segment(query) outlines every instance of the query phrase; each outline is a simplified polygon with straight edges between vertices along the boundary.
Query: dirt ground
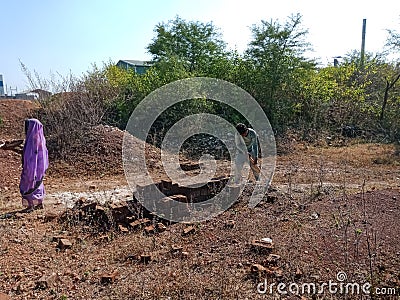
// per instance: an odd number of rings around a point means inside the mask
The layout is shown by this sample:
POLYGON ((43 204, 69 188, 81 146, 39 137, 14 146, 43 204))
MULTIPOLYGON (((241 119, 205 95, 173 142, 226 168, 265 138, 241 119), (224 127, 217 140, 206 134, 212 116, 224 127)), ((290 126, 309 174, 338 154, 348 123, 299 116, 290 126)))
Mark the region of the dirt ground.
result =
MULTIPOLYGON (((400 291, 400 159, 393 145, 364 143, 347 140, 340 141, 341 146, 329 146, 325 140, 317 145, 308 145, 292 140, 280 144, 275 173, 269 195, 254 210, 247 206, 253 183, 247 185, 238 202, 217 217, 205 222, 193 224, 193 233, 186 235, 182 234, 189 224, 171 224, 164 232, 146 233, 142 228, 124 233, 117 230, 101 232, 80 223, 63 221, 61 217, 70 209, 67 204, 82 198, 93 200, 104 198, 120 201, 131 199, 133 195, 127 186, 121 162, 121 144, 123 132, 112 127, 100 127, 92 137, 92 145, 73 162, 51 161, 45 184, 47 195, 44 209, 27 214, 17 213, 22 207, 18 187, 22 158, 12 151, 0 151, 0 299, 50 299, 301 299, 391 299, 398 299, 400 291), (273 248, 267 251, 259 251, 250 242, 263 238, 272 238, 273 248), (347 283, 365 287, 371 283, 370 293, 344 289, 347 283), (57 246, 60 235, 72 242, 72 246, 62 250, 57 246), (301 290, 313 283, 320 289, 313 293, 301 290), (144 254, 152 257, 146 264, 136 258, 144 254), (105 275, 110 275, 110 282, 104 282, 105 275), (328 283, 338 284, 328 289, 328 283)), ((0 100, 0 115, 3 121, 0 130, 0 140, 23 138, 23 121, 35 107, 32 102, 20 100, 0 100)), ((162 168, 158 160, 158 149, 149 146, 150 166, 156 176, 162 177, 162 168)))

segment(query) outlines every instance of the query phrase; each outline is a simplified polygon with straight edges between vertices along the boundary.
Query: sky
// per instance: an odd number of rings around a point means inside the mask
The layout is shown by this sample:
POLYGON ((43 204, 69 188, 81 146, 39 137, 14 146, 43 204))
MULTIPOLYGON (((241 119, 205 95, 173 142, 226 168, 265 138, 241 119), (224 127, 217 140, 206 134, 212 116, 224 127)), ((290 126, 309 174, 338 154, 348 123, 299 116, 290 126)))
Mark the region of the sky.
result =
POLYGON ((42 77, 74 75, 79 77, 91 70, 94 64, 100 67, 109 62, 115 63, 121 59, 147 60, 151 58, 146 48, 155 36, 154 30, 157 24, 175 19, 176 15, 187 21, 212 22, 219 30, 228 47, 243 52, 251 39, 251 26, 260 24, 262 20, 276 20, 283 24, 290 15, 300 13, 302 17, 302 26, 309 31, 306 38, 311 44, 314 50, 309 56, 318 59, 322 65, 333 63, 334 56, 343 56, 353 50, 361 50, 362 22, 366 18, 366 51, 373 52, 381 51, 387 38, 386 28, 400 31, 400 1, 390 0, 371 1, 359 0, 337 0, 333 1, 321 0, 248 0, 244 1, 224 0, 112 0, 0 0, 0 73, 3 77, 5 87, 9 94, 29 89, 28 81, 21 69, 21 61, 31 73, 36 72, 42 77))

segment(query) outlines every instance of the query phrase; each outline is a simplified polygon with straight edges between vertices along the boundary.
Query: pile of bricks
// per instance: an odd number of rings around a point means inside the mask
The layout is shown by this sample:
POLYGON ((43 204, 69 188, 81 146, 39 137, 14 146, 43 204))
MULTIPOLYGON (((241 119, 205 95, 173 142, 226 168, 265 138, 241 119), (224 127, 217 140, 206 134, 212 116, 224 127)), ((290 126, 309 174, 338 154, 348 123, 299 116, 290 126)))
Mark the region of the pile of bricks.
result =
POLYGON ((222 190, 228 182, 228 178, 216 178, 200 186, 198 185, 194 187, 181 186, 170 181, 162 181, 154 185, 139 186, 137 189, 138 194, 146 196, 146 199, 153 199, 150 210, 148 205, 143 206, 140 201, 133 195, 133 199, 103 204, 97 202, 89 201, 84 198, 78 200, 73 208, 67 211, 58 219, 62 222, 82 223, 93 231, 97 231, 104 232, 112 229, 116 229, 123 233, 142 228, 147 233, 161 232, 165 230, 165 225, 168 225, 171 215, 163 217, 156 212, 168 212, 172 214, 186 214, 190 213, 190 204, 204 201, 211 198, 222 190), (164 195, 160 199, 160 195, 164 195))

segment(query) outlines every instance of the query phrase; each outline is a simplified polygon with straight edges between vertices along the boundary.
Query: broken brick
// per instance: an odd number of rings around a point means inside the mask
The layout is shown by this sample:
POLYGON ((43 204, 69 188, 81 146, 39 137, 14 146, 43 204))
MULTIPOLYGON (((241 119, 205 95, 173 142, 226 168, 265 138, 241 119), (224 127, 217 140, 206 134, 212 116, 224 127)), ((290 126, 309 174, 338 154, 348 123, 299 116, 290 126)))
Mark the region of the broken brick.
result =
POLYGON ((266 260, 266 263, 270 265, 278 265, 276 264, 280 261, 281 257, 279 255, 275 254, 269 254, 266 260))
POLYGON ((129 231, 126 227, 120 224, 119 223, 118 228, 122 233, 128 233, 129 231))
POLYGON ((262 272, 266 271, 266 268, 263 266, 259 264, 253 264, 251 267, 251 272, 254 273, 262 272))
POLYGON ((300 279, 303 275, 303 272, 298 268, 297 268, 295 273, 295 277, 296 279, 300 279))
POLYGON ((114 271, 113 273, 106 273, 101 276, 101 283, 103 284, 107 284, 114 283, 119 273, 118 271, 114 271))
POLYGON ((132 229, 136 229, 142 227, 142 226, 146 226, 150 224, 151 224, 151 220, 147 218, 142 218, 144 219, 139 219, 130 223, 129 224, 130 227, 132 227, 132 229))
POLYGON ((229 220, 225 223, 225 227, 230 228, 234 228, 235 224, 235 221, 233 220, 229 220))
POLYGON ((132 216, 132 212, 127 203, 125 202, 121 202, 123 203, 114 203, 110 204, 111 212, 112 212, 113 220, 118 223, 129 223, 128 218, 132 216))
POLYGON ((155 232, 155 227, 154 225, 150 225, 144 228, 145 233, 150 234, 154 234, 155 232))
POLYGON ((59 214, 55 212, 46 212, 46 214, 44 216, 44 222, 50 222, 58 218, 59 216, 59 214))
POLYGON ((173 245, 171 249, 171 252, 174 253, 181 253, 183 249, 183 247, 181 246, 173 245))
POLYGON ((43 275, 36 283, 36 287, 41 289, 45 289, 50 287, 54 285, 58 279, 58 275, 55 273, 53 273, 49 276, 47 276, 43 275))
POLYGON ((193 234, 195 232, 195 228, 193 226, 190 226, 186 227, 183 231, 183 235, 185 236, 191 234, 193 234))
POLYGON ((140 262, 144 263, 145 264, 149 263, 150 262, 152 258, 150 254, 143 254, 141 255, 140 256, 140 262))
POLYGON ((185 195, 177 194, 175 195, 173 195, 169 196, 169 198, 175 201, 182 202, 182 203, 186 203, 187 201, 187 197, 185 195))
POLYGON ((252 239, 251 244, 252 249, 258 252, 270 252, 273 250, 274 246, 272 242, 267 242, 260 240, 253 240, 252 239))
POLYGON ((56 236, 53 236, 52 238, 52 242, 57 242, 57 243, 62 239, 66 239, 68 238, 64 235, 60 235, 56 236))
POLYGON ((70 240, 62 238, 63 239, 60 239, 57 247, 62 250, 67 249, 68 249, 72 248, 72 244, 70 240))
POLYGON ((108 242, 110 241, 110 237, 107 235, 103 235, 98 238, 98 242, 102 243, 103 242, 108 242))
POLYGON ((271 270, 259 264, 253 264, 250 269, 250 270, 252 274, 258 276, 256 277, 266 276, 270 276, 274 273, 271 270))
POLYGON ((182 251, 181 253, 181 257, 184 258, 190 257, 189 256, 189 252, 185 251, 182 251))
POLYGON ((162 232, 166 231, 167 227, 162 223, 157 223, 156 226, 158 232, 162 232))

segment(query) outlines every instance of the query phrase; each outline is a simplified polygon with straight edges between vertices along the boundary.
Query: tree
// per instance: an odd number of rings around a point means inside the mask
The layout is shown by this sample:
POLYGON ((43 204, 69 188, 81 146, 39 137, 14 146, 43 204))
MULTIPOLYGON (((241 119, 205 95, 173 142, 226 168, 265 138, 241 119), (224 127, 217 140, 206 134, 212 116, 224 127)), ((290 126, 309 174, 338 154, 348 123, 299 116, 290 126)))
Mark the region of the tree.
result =
POLYGON ((246 51, 246 59, 252 62, 253 68, 252 72, 254 96, 264 108, 269 116, 271 122, 275 125, 284 123, 283 119, 290 116, 293 99, 287 99, 287 90, 291 90, 296 84, 298 77, 296 73, 299 69, 310 70, 314 69, 316 65, 315 61, 305 58, 303 55, 305 51, 310 50, 310 45, 305 39, 308 31, 301 27, 301 15, 297 14, 289 17, 285 24, 281 25, 278 21, 261 21, 261 25, 253 25, 252 30, 253 38, 246 51))
POLYGON ((207 71, 212 65, 214 61, 224 55, 226 44, 221 40, 221 36, 217 28, 211 23, 203 23, 196 21, 186 21, 178 17, 172 20, 167 23, 159 23, 154 30, 156 36, 147 47, 148 52, 152 54, 154 63, 163 60, 168 60, 173 57, 179 60, 185 67, 187 71, 199 73, 207 73, 207 71))

